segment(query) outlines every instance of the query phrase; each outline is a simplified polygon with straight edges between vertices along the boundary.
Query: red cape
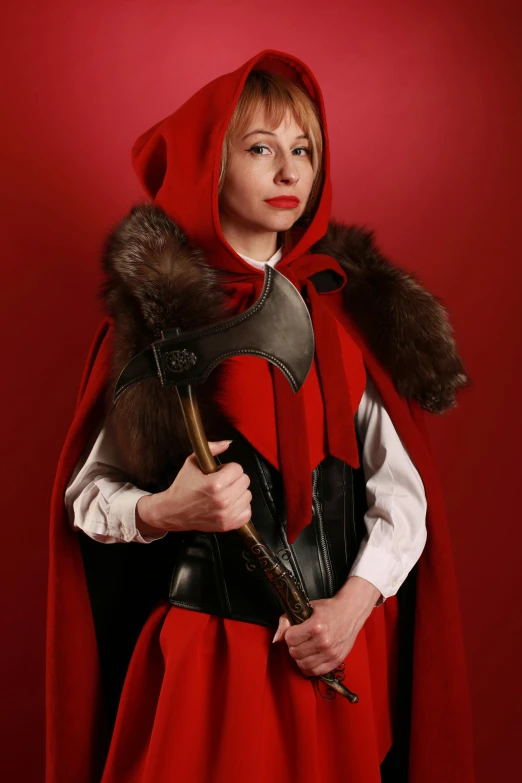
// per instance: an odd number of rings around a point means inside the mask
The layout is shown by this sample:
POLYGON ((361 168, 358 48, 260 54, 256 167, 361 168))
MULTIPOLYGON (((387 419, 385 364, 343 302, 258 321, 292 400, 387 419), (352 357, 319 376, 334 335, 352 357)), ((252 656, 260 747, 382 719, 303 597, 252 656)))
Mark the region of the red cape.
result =
MULTIPOLYGON (((410 630, 413 635, 413 660, 411 666, 411 722, 408 781, 415 783, 472 783, 474 779, 468 685, 456 580, 442 493, 429 447, 424 419, 425 411, 415 402, 398 395, 391 378, 372 354, 344 309, 338 316, 350 331, 362 351, 367 372, 371 375, 394 425, 422 478, 427 496, 427 543, 421 558, 399 590, 398 598, 413 590, 414 606, 410 630)), ((94 622, 78 535, 70 527, 64 505, 64 492, 74 468, 103 413, 103 392, 111 362, 111 320, 107 317, 100 325, 92 343, 82 377, 74 416, 58 464, 51 505, 46 694, 47 698, 47 783, 97 783, 111 733, 103 689, 94 622)))

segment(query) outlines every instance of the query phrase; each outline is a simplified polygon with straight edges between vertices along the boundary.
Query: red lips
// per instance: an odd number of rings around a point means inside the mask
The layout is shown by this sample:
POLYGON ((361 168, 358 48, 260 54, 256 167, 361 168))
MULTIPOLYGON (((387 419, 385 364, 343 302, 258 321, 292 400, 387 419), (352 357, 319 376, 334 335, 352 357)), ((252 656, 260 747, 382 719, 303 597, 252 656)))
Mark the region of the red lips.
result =
POLYGON ((297 207, 300 202, 298 198, 294 196, 282 196, 274 198, 265 200, 268 204, 275 207, 284 208, 293 208, 297 207))

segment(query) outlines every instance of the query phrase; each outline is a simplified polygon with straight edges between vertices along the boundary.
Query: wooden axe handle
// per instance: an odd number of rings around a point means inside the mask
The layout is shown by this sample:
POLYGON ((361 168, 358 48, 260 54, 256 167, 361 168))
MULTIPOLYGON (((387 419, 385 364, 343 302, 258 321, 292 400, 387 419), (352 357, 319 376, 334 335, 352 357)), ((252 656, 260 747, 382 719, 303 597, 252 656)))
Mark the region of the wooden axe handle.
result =
MULTIPOLYGON (((251 521, 236 530, 245 544, 259 564, 263 573, 268 580, 278 599, 292 624, 298 624, 309 618, 314 611, 302 586, 298 584, 293 575, 265 543, 251 521)), ((216 472, 221 466, 217 464, 210 450, 201 418, 198 404, 191 385, 175 386, 179 398, 188 434, 200 468, 205 475, 216 472)), ((343 685, 333 671, 318 678, 328 685, 327 694, 331 691, 338 693, 349 699, 353 704, 359 701, 358 696, 343 685)))

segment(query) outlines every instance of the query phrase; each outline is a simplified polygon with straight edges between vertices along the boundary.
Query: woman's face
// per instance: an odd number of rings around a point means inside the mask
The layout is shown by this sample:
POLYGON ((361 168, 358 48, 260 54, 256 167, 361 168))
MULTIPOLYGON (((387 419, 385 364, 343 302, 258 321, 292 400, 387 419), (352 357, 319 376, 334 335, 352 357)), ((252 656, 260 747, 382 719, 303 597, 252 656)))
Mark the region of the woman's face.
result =
POLYGON ((262 253, 265 247, 274 252, 277 233, 289 229, 304 212, 313 185, 312 150, 310 141, 303 137, 303 131, 288 112, 278 128, 269 131, 264 115, 264 111, 260 109, 242 134, 232 140, 225 178, 219 200, 220 223, 223 233, 228 242, 239 252, 249 256, 248 249, 262 253), (294 196, 299 200, 297 205, 280 207, 269 204, 267 200, 283 196, 294 196))

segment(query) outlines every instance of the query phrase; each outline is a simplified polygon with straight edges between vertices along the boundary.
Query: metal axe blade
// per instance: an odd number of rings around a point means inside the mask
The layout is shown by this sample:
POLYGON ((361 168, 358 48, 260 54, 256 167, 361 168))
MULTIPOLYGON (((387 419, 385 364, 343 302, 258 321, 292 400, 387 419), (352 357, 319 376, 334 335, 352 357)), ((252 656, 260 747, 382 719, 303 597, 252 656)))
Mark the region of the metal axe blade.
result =
POLYGON ((152 342, 151 347, 134 356, 122 370, 115 386, 113 402, 128 388, 135 383, 150 377, 159 377, 163 386, 176 386, 202 383, 219 363, 229 357, 246 354, 262 357, 281 369, 295 393, 301 388, 312 365, 315 347, 313 328, 308 309, 299 291, 284 275, 266 264, 264 271, 264 284, 260 296, 254 304, 241 314, 196 331, 181 332, 176 328, 162 330, 162 339, 152 342))

